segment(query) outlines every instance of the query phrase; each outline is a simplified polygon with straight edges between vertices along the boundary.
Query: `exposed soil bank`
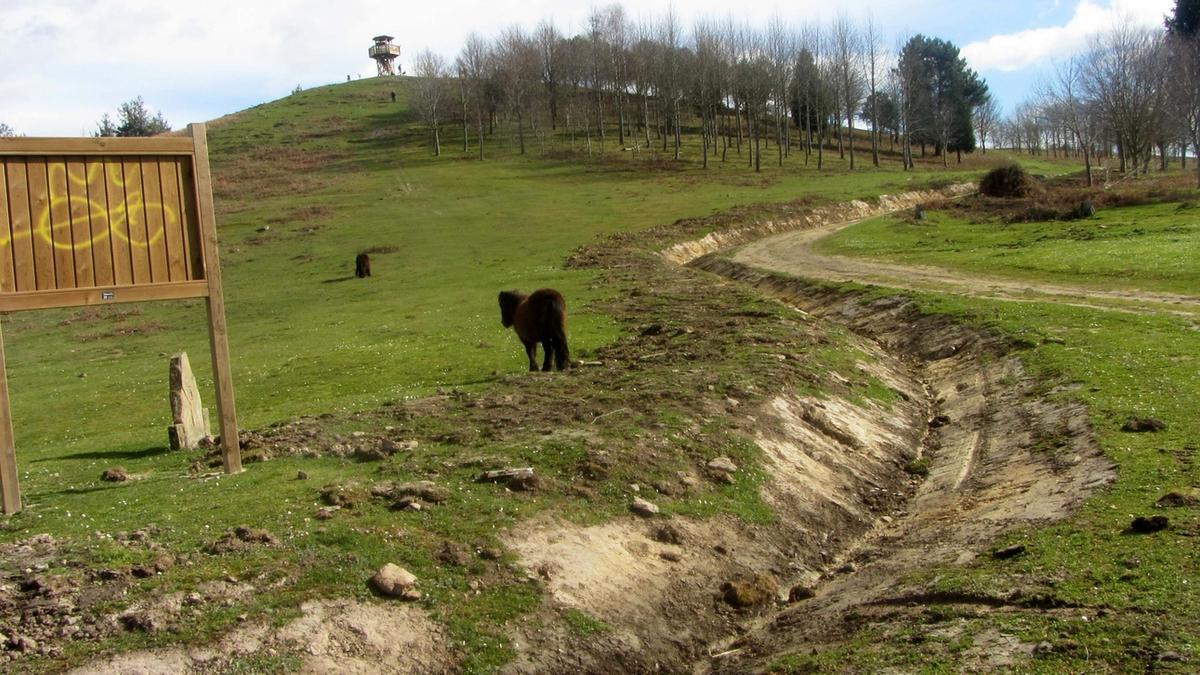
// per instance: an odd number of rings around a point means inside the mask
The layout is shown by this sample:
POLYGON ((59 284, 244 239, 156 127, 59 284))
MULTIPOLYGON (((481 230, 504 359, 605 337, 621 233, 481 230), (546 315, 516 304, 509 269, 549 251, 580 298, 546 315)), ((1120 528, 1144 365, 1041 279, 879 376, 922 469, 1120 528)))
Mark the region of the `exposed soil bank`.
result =
MULTIPOLYGON (((866 614, 902 611, 893 606, 945 601, 901 582, 908 573, 936 564, 971 561, 1007 529, 1051 522, 1066 517, 1096 489, 1111 481, 1113 469, 1094 443, 1084 408, 1034 395, 1037 388, 1003 340, 918 311, 904 298, 869 300, 774 277, 713 256, 698 259, 693 266, 749 284, 818 317, 853 329, 857 347, 872 357, 859 364, 859 371, 882 380, 897 396, 891 403, 798 396, 785 391, 739 416, 744 431, 762 447, 769 476, 762 493, 779 515, 774 524, 750 526, 729 517, 700 522, 681 518, 667 520, 675 535, 662 537, 663 521, 632 518, 586 528, 544 519, 511 536, 509 543, 528 569, 545 579, 550 594, 543 610, 550 616, 576 612, 596 622, 596 628, 572 631, 559 622, 533 622, 516 632, 519 660, 510 668, 516 672, 645 670, 757 670, 788 650, 835 641, 866 614), (764 577, 773 580, 770 599, 751 607, 731 607, 726 582, 764 577)), ((1026 602, 1018 591, 988 607, 1026 602)))
POLYGON ((682 265, 702 256, 772 236, 797 230, 806 230, 834 223, 848 224, 860 220, 915 207, 919 204, 961 196, 975 191, 978 187, 973 183, 960 183, 941 190, 912 191, 895 195, 881 195, 877 200, 869 201, 857 200, 809 209, 799 214, 729 227, 715 231, 699 239, 679 242, 663 250, 660 254, 667 261, 682 265))
POLYGON ((854 573, 825 575, 813 598, 771 617, 763 626, 728 644, 725 656, 696 665, 720 671, 756 670, 781 653, 832 643, 862 623, 887 614, 917 610, 929 603, 962 602, 994 609, 1038 603, 1016 589, 1006 598, 947 598, 904 584, 905 574, 933 565, 968 561, 992 547, 993 539, 1008 529, 1051 522, 1066 517, 1094 491, 1111 482, 1115 470, 1095 445, 1084 407, 1036 395, 1037 386, 1003 340, 953 323, 945 317, 922 315, 909 300, 897 297, 876 299, 814 287, 802 281, 783 279, 713 255, 696 261, 694 266, 747 283, 804 310, 847 326, 893 353, 904 355, 926 383, 931 411, 926 450, 928 477, 896 517, 878 521, 870 532, 842 552, 843 568, 854 573))

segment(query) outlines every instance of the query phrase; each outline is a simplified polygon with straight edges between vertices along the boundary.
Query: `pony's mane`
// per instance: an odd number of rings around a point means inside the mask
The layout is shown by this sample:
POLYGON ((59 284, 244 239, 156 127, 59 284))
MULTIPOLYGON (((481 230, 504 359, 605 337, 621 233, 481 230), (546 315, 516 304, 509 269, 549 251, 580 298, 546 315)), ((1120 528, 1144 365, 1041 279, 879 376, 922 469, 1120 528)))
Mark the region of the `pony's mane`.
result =
POLYGON ((499 293, 499 302, 501 310, 502 320, 502 325, 506 328, 512 327, 514 320, 514 315, 518 306, 525 300, 527 296, 519 291, 515 290, 503 291, 499 293))

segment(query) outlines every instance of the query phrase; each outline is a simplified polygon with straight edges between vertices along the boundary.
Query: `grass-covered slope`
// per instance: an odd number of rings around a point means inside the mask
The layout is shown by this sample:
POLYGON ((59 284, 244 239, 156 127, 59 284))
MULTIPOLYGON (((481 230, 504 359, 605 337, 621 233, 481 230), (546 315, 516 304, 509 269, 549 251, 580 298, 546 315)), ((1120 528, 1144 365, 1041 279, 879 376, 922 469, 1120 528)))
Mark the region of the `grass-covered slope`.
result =
MULTIPOLYGON (((517 155, 510 139, 490 137, 487 161, 458 156, 453 130, 446 130, 444 157, 430 157, 427 138, 405 105, 405 83, 370 80, 305 91, 211 124, 210 138, 238 412, 243 429, 260 431, 304 414, 307 420, 246 438, 288 437, 290 450, 232 477, 212 473, 201 452, 167 453, 167 356, 186 349, 206 397, 212 398, 203 303, 189 302, 17 314, 3 318, 25 511, 4 521, 0 544, 18 551, 35 534, 53 537, 32 573, 97 586, 85 616, 113 616, 143 599, 188 592, 227 577, 256 586, 255 595, 186 609, 186 620, 159 631, 115 631, 103 621, 42 644, 48 651, 28 666, 54 668, 106 652, 210 637, 246 618, 284 620, 311 596, 368 596, 364 581, 383 561, 401 561, 425 580, 428 604, 450 632, 457 658, 469 668, 487 670, 511 656, 501 627, 536 604, 538 594, 501 560, 449 566, 435 559, 442 546, 496 545, 495 529, 548 508, 578 518, 602 518, 625 507, 627 484, 674 472, 718 451, 738 459, 752 479, 736 486, 711 486, 666 508, 682 514, 732 513, 752 521, 771 518, 755 490, 755 452, 718 420, 700 426, 681 396, 724 397, 731 388, 822 381, 829 369, 854 364, 834 337, 804 362, 782 364, 767 352, 777 344, 813 340, 813 326, 739 292, 708 293, 693 280, 611 275, 564 263, 574 250, 601 237, 763 201, 838 200, 906 189, 911 185, 958 177, 939 172, 813 170, 796 159, 754 174, 739 161, 702 170, 697 161, 653 163, 611 149, 603 158, 556 160, 517 155), (721 326, 720 330, 662 335, 660 341, 708 342, 689 351, 656 349, 658 360, 641 366, 642 344, 618 343, 606 357, 626 369, 539 382, 523 379, 524 358, 515 339, 498 324, 497 290, 554 286, 569 298, 573 353, 587 359, 648 321, 721 326), (368 484, 381 478, 436 479, 454 492, 456 508, 401 514, 351 488, 353 507, 326 523, 314 519, 325 484, 368 484), (532 463, 551 479, 543 493, 524 498, 471 482, 481 465, 532 463), (352 444, 357 434, 420 437, 420 452, 379 464, 337 456, 333 446, 352 444), (227 529, 245 523, 270 530, 277 543, 227 554, 210 548, 227 529), (586 450, 614 451, 592 492, 572 493, 570 481, 590 466, 586 450), (543 434, 549 424, 604 427, 596 447, 543 434), (354 256, 371 250, 373 277, 352 279, 354 256), (117 485, 100 481, 101 471, 121 464, 134 479, 117 485), (504 414, 482 414, 466 393, 486 393, 504 414), (646 427, 667 452, 642 454, 646 427), (441 389, 451 394, 427 405, 418 400, 441 389), (730 308, 745 315, 717 321, 730 308), (637 300, 622 299, 640 284, 637 300), (745 331, 761 338, 744 345, 745 331)), ((270 454, 248 446, 248 459, 270 454)))

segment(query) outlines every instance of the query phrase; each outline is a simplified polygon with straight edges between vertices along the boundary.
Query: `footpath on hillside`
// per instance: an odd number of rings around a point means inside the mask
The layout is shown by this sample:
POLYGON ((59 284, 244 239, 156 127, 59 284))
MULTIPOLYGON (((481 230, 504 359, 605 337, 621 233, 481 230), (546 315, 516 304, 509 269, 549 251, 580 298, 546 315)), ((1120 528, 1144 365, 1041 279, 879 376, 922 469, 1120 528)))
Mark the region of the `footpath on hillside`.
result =
POLYGON ((847 220, 789 232, 751 242, 732 255, 733 261, 753 267, 807 278, 838 282, 855 282, 922 291, 933 291, 993 299, 1046 301, 1088 307, 1129 311, 1165 311, 1190 315, 1200 313, 1200 296, 1152 292, 1129 289, 1111 290, 980 275, 934 266, 900 264, 819 253, 814 247, 818 241, 862 220, 847 220))

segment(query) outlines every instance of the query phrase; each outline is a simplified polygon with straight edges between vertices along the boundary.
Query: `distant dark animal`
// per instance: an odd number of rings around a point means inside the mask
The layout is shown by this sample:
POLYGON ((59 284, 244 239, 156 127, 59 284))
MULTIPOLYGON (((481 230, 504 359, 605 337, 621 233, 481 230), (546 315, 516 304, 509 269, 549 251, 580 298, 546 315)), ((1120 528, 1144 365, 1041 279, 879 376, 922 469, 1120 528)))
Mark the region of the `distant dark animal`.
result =
POLYGON ((552 289, 539 289, 528 296, 516 290, 500 292, 499 297, 502 326, 514 328, 526 351, 530 371, 537 371, 535 358, 537 342, 542 344, 544 354, 543 371, 550 371, 552 361, 559 371, 566 369, 569 363, 569 351, 567 339, 567 313, 566 302, 560 293, 552 289))
POLYGON ((397 100, 397 96, 395 91, 391 91, 390 94, 391 102, 395 103, 397 100))
POLYGON ((368 253, 361 253, 356 256, 355 265, 355 273, 358 278, 371 277, 370 260, 368 253))

